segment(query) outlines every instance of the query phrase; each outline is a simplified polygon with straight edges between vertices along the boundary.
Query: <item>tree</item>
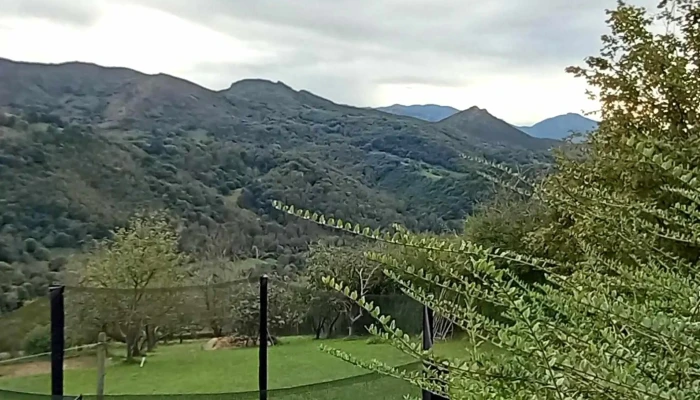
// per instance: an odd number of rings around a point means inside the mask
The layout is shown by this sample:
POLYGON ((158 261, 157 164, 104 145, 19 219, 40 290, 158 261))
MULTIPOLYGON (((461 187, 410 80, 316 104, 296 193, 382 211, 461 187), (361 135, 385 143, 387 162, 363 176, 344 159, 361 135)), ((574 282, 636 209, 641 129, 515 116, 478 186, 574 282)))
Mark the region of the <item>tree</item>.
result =
MULTIPOLYGON (((355 292, 360 296, 366 296, 381 280, 381 269, 379 265, 367 259, 362 252, 368 248, 359 245, 340 247, 333 247, 321 244, 310 250, 308 261, 308 274, 311 278, 311 287, 318 287, 322 276, 334 276, 347 283, 350 291, 355 292)), ((330 307, 340 306, 348 321, 348 336, 352 336, 354 332, 354 325, 365 313, 355 302, 343 297, 339 303, 334 299, 330 307)))
POLYGON ((345 300, 342 295, 331 290, 321 281, 327 272, 319 265, 313 265, 306 269, 303 278, 302 294, 306 300, 307 307, 306 316, 310 321, 314 331, 315 339, 320 339, 324 332, 327 337, 331 337, 336 323, 343 314, 345 309, 345 300))
POLYGON ((232 294, 239 290, 242 284, 230 283, 243 278, 233 264, 232 238, 229 234, 230 229, 218 226, 209 230, 204 242, 195 247, 196 255, 200 261, 193 264, 189 269, 190 281, 196 285, 200 286, 202 292, 201 297, 202 307, 198 308, 198 319, 202 321, 204 326, 208 327, 216 337, 221 337, 230 318, 233 298, 232 294))
MULTIPOLYGON (((433 367, 425 372, 406 373, 377 362, 368 363, 331 348, 330 353, 372 370, 406 379, 414 384, 453 399, 471 398, 518 399, 678 399, 698 397, 700 348, 700 281, 697 261, 700 250, 700 169, 697 151, 700 146, 700 133, 697 122, 698 68, 700 5, 697 1, 675 1, 672 12, 663 11, 659 18, 670 26, 666 34, 653 34, 652 20, 642 9, 620 3, 616 10, 609 12, 612 34, 605 37, 602 56, 588 59, 589 69, 571 69, 599 90, 603 117, 599 130, 590 137, 584 160, 558 159, 558 170, 540 184, 530 184, 529 193, 555 215, 557 223, 534 229, 562 230, 575 242, 569 253, 556 260, 485 247, 453 237, 422 238, 406 231, 392 236, 341 224, 332 226, 387 243, 392 243, 422 256, 423 265, 412 263, 412 259, 378 251, 367 255, 384 266, 387 275, 400 284, 407 293, 459 325, 475 344, 458 360, 423 351, 394 325, 392 319, 358 296, 350 295, 379 321, 370 331, 387 339, 394 346, 433 367), (514 271, 522 265, 542 272, 545 282, 527 284, 514 271), (483 315, 477 307, 483 299, 502 308, 502 321, 483 315), (446 289, 458 294, 461 301, 440 300, 436 293, 446 289), (501 351, 483 351, 480 344, 487 343, 501 351)), ((349 292, 340 280, 330 276, 325 281, 337 290, 349 292)), ((320 217, 307 219, 330 225, 320 217)))
POLYGON ((155 332, 155 326, 181 311, 180 305, 183 299, 178 297, 175 287, 186 279, 185 270, 186 256, 178 251, 178 234, 163 212, 135 216, 126 227, 118 229, 111 240, 102 241, 90 253, 83 264, 74 273, 79 286, 74 293, 67 293, 67 299, 76 303, 66 308, 73 311, 73 317, 80 323, 91 323, 96 329, 105 329, 108 337, 126 343, 126 358, 128 362, 134 357, 140 355, 145 338, 155 332))
MULTIPOLYGON (((272 274, 269 278, 268 291, 268 326, 269 340, 276 343, 276 333, 287 332, 301 322, 305 314, 306 305, 297 282, 286 280, 272 274)), ((233 322, 234 330, 237 334, 250 339, 254 342, 258 339, 260 316, 260 297, 259 286, 255 284, 241 284, 232 294, 231 307, 231 318, 233 322)))
MULTIPOLYGON (((397 235, 373 233, 369 230, 355 231, 372 239, 397 245, 423 256, 423 264, 411 264, 417 257, 399 257, 387 252, 370 252, 367 257, 384 266, 384 273, 402 286, 405 292, 455 323, 468 335, 473 346, 457 360, 420 350, 420 343, 413 341, 394 325, 394 321, 335 277, 327 276, 325 282, 336 290, 346 293, 379 321, 370 330, 399 349, 433 367, 426 372, 408 373, 377 362, 365 362, 336 349, 327 349, 331 354, 371 370, 407 380, 418 386, 450 398, 543 399, 584 398, 593 399, 686 398, 697 393, 697 362, 700 351, 697 328, 700 312, 700 281, 697 264, 686 262, 676 255, 653 246, 658 239, 700 244, 700 214, 694 209, 658 208, 652 204, 613 197, 600 193, 577 210, 578 220, 592 226, 603 225, 635 244, 635 265, 629 265, 626 252, 613 257, 603 255, 600 246, 582 243, 587 257, 572 266, 508 251, 492 250, 451 237, 423 238, 405 232, 397 235), (529 266, 545 273, 545 284, 527 284, 510 268, 499 268, 496 261, 529 266), (501 320, 485 316, 478 307, 485 300, 503 309, 501 320), (635 218, 619 219, 617 213, 603 214, 610 207, 623 208, 635 218), (459 302, 438 297, 445 289, 456 294, 459 302), (644 218, 653 215, 659 218, 659 224, 646 223, 644 218), (485 351, 479 346, 485 342, 499 351, 485 351)), ((671 170, 694 178, 667 190, 683 192, 688 199, 700 205, 700 182, 689 183, 700 174, 700 168, 688 170, 674 162, 674 153, 663 153, 657 165, 672 165, 671 170)), ((541 199, 555 204, 575 197, 590 196, 588 185, 573 192, 535 192, 541 199)), ((640 160, 653 161, 640 152, 640 160)))
MULTIPOLYGON (((654 147, 675 156, 674 161, 691 169, 700 162, 700 155, 694 145, 697 137, 697 99, 700 88, 700 79, 697 68, 700 45, 697 23, 698 3, 690 0, 663 1, 659 4, 661 12, 654 16, 637 7, 622 5, 609 13, 610 34, 603 36, 603 48, 600 55, 587 58, 585 67, 570 67, 568 71, 586 80, 598 93, 593 95, 600 103, 602 120, 596 134, 591 136, 583 150, 583 160, 560 156, 557 161, 562 173, 556 174, 546 182, 545 190, 555 191, 570 190, 588 185, 590 193, 602 191, 609 195, 652 203, 665 208, 679 202, 684 205, 690 201, 665 188, 677 184, 677 177, 668 175, 666 168, 644 160, 640 162, 639 151, 652 155, 654 147), (665 27, 665 32, 654 35, 654 25, 665 27)), ((616 236, 616 232, 600 225, 595 229, 577 222, 575 206, 553 204, 552 209, 556 210, 559 221, 567 221, 547 228, 577 236, 585 235, 587 242, 594 242, 605 248, 605 254, 631 250, 629 243, 616 236)), ((686 260, 695 260, 700 254, 697 250, 679 243, 670 243, 686 260), (681 252, 678 246, 686 247, 681 252)), ((590 195, 570 200, 582 204, 590 195)), ((622 212, 619 218, 625 218, 624 210, 611 209, 606 212, 622 212)))

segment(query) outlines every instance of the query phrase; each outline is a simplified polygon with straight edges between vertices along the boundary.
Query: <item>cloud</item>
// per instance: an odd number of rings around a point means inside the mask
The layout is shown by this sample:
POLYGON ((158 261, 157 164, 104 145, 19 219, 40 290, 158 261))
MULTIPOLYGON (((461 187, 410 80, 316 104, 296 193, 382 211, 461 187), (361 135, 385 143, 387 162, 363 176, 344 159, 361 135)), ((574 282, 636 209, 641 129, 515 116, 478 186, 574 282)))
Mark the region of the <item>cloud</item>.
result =
POLYGON ((604 8, 616 6, 613 0, 533 0, 529 1, 493 0, 488 2, 469 0, 345 0, 301 0, 289 1, 267 0, 201 0, 194 2, 187 0, 142 0, 138 3, 149 5, 185 18, 198 21, 220 31, 251 40, 304 48, 318 45, 321 52, 334 45, 354 47, 358 51, 382 50, 394 52, 401 51, 423 56, 438 56, 450 60, 478 59, 506 65, 536 66, 553 62, 565 63, 579 60, 597 50, 599 34, 604 30, 604 8))
MULTIPOLYGON (((532 0, 528 1, 494 0, 488 2, 471 0, 301 0, 289 1, 267 0, 138 0, 143 4, 204 24, 216 30, 256 44, 260 47, 277 48, 280 53, 293 53, 292 57, 283 56, 249 70, 278 73, 279 79, 294 74, 294 81, 313 87, 315 82, 302 79, 306 74, 316 80, 319 73, 329 76, 343 70, 345 78, 354 77, 355 82, 371 83, 457 85, 487 76, 507 75, 548 76, 554 73, 566 78, 564 70, 568 65, 581 64, 586 56, 597 53, 600 34, 605 32, 605 9, 615 7, 615 0, 532 0)), ((652 6, 656 0, 642 0, 652 6)), ((224 72, 231 65, 221 67, 224 72)))
POLYGON ((416 76, 402 75, 398 76, 394 75, 390 75, 384 78, 375 79, 373 82, 382 85, 384 84, 389 85, 403 85, 407 86, 420 85, 439 87, 448 87, 467 86, 470 82, 464 79, 447 77, 437 77, 414 75, 416 76))
MULTIPOLYGON (((122 65, 178 75, 214 89, 220 89, 239 79, 256 77, 282 81, 295 88, 308 90, 337 102, 364 106, 411 102, 445 104, 464 109, 476 104, 517 123, 526 123, 555 114, 590 108, 581 82, 564 73, 566 66, 582 64, 584 57, 599 53, 599 36, 605 32, 605 8, 615 8, 616 0, 325 0, 71 0, 9 0, 11 16, 48 18, 66 24, 82 25, 96 23, 101 29, 89 31, 96 41, 109 34, 109 54, 99 54, 113 65, 123 60, 122 65), (139 38, 149 42, 148 47, 139 42, 139 38), (127 36, 133 42, 125 42, 121 36, 127 36)), ((73 48, 70 54, 85 54, 84 61, 95 61, 95 43, 82 50, 73 48)), ((653 8, 658 0, 634 0, 639 4, 653 8)), ((64 46, 81 46, 74 41, 64 46)))
POLYGON ((2 11, 3 17, 34 18, 47 19, 55 22, 73 25, 89 25, 95 22, 100 16, 101 5, 101 0, 72 0, 68 1, 52 0, 3 0, 2 5, 2 11))

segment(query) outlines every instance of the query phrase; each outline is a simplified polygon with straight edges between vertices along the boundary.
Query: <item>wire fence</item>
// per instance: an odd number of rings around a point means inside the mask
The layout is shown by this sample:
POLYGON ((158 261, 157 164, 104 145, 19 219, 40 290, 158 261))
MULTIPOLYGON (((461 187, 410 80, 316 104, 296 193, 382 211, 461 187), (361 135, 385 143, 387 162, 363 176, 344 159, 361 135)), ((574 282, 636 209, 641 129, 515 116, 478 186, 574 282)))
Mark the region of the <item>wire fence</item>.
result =
MULTIPOLYGON (((65 345, 62 369, 66 383, 64 399, 73 399, 82 394, 83 399, 104 398, 135 399, 259 399, 257 387, 258 346, 262 346, 260 331, 260 280, 246 279, 175 288, 119 288, 65 287, 63 292, 65 345), (106 333, 108 345, 105 396, 96 397, 98 334, 106 333)), ((320 351, 318 345, 327 343, 365 356, 408 368, 421 367, 388 346, 374 346, 365 329, 373 319, 342 296, 334 292, 310 289, 306 283, 271 277, 267 297, 267 325, 270 350, 269 399, 356 399, 366 395, 376 399, 399 399, 407 395, 419 395, 419 390, 401 380, 364 371, 320 351)), ((39 298, 12 313, 0 316, 0 399, 51 399, 51 316, 48 298, 39 298)), ((417 336, 421 334, 422 306, 404 295, 386 294, 366 297, 392 316, 405 332, 417 336)))
MULTIPOLYGON (((13 365, 20 364, 26 362, 35 361, 44 358, 48 359, 52 355, 52 351, 16 357, 3 360, 0 360, 0 366, 13 365)), ((64 350, 65 353, 79 353, 85 350, 89 350, 94 349, 100 344, 94 343, 86 345, 79 346, 75 346, 64 350)))
MULTIPOLYGON (((369 373, 356 376, 331 381, 279 389, 268 390, 268 399, 293 400, 347 400, 365 397, 382 400, 394 400, 403 399, 405 395, 418 396, 421 391, 404 381, 375 373, 369 373)), ((63 399, 75 399, 79 397, 83 399, 157 400, 162 399, 173 400, 186 399, 215 400, 222 399, 244 400, 261 398, 258 390, 251 391, 220 393, 147 394, 140 394, 106 395, 99 397, 95 395, 63 396, 63 399)), ((51 395, 26 393, 0 389, 0 399, 14 400, 35 399, 40 400, 52 399, 51 395)), ((415 369, 421 367, 417 362, 403 366, 407 369, 415 369)))

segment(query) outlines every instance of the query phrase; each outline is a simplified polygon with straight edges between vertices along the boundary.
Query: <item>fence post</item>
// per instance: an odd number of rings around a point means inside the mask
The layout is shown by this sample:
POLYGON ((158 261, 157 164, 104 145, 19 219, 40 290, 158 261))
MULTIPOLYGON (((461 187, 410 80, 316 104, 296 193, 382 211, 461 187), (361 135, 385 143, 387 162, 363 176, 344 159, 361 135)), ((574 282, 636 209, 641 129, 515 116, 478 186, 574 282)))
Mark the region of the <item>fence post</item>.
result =
POLYGON ((266 274, 260 277, 260 316, 259 339, 259 396, 260 400, 267 400, 268 382, 268 360, 267 353, 269 333, 268 332, 268 278, 266 274))
MULTIPOLYGON (((433 344, 432 342, 433 336, 432 329, 433 331, 433 314, 432 309, 424 305, 422 316, 422 349, 427 350, 431 349, 433 344)), ((422 400, 432 400, 432 393, 424 388, 422 391, 422 400)))
POLYGON ((107 350, 106 333, 101 331, 98 336, 97 357, 97 383, 96 396, 98 400, 102 400, 104 397, 104 390, 106 359, 107 350))
MULTIPOLYGON (((433 310, 426 306, 423 306, 423 335, 422 346, 423 350, 430 350, 433 346, 433 341, 435 336, 434 327, 434 315, 433 310)), ((447 398, 433 393, 427 390, 423 389, 422 392, 422 400, 447 400, 447 398)))
POLYGON ((63 368, 65 340, 64 333, 65 324, 64 305, 64 286, 52 286, 49 288, 50 310, 51 342, 51 389, 52 399, 59 400, 63 399, 63 368))

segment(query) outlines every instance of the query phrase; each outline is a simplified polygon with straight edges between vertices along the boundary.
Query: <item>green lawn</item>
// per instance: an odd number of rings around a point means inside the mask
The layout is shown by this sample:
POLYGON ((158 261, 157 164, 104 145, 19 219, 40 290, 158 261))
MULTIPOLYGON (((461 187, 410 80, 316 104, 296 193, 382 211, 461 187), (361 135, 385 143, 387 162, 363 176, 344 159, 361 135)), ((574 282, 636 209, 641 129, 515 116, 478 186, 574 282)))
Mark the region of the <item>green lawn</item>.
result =
MULTIPOLYGON (((369 376, 366 371, 342 361, 319 350, 320 343, 344 350, 359 358, 369 360, 374 358, 392 365, 404 365, 413 359, 384 344, 367 344, 366 340, 332 340, 316 341, 305 338, 287 339, 284 344, 269 348, 269 378, 270 398, 297 399, 357 399, 365 392, 374 399, 400 399, 405 394, 418 392, 407 383, 386 377, 369 376)), ((122 364, 118 359, 122 352, 114 352, 114 362, 107 368, 106 394, 161 394, 216 393, 256 391, 258 382, 258 353, 256 348, 207 351, 200 350, 203 342, 193 342, 180 345, 160 346, 156 352, 149 355, 144 366, 122 364)), ((95 368, 65 370, 65 392, 69 394, 94 394, 96 379, 95 368)), ((0 389, 36 393, 49 393, 50 383, 49 376, 45 374, 12 378, 0 378, 0 389)), ((463 342, 451 342, 439 345, 438 352, 453 354, 463 348, 463 342)), ((235 395, 240 400, 248 397, 240 395, 235 395)))
MULTIPOLYGON (((258 379, 258 353, 256 348, 209 351, 200 350, 202 342, 194 342, 181 345, 162 346, 154 353, 149 355, 143 369, 136 365, 129 365, 116 361, 107 369, 106 394, 213 393, 252 391, 257 389, 258 379)), ((364 340, 333 340, 320 342, 307 339, 298 339, 269 349, 269 389, 288 388, 363 375, 366 371, 339 360, 319 350, 317 346, 321 343, 345 350, 358 357, 369 359, 375 358, 396 365, 411 361, 411 359, 385 344, 368 345, 364 340)), ((73 394, 93 394, 95 389, 96 373, 94 369, 65 370, 65 392, 73 394)), ((49 393, 49 375, 35 375, 18 378, 0 378, 0 388, 15 391, 49 393)), ((122 355, 115 352, 115 359, 122 355)), ((358 382, 365 385, 369 382, 358 382)))

